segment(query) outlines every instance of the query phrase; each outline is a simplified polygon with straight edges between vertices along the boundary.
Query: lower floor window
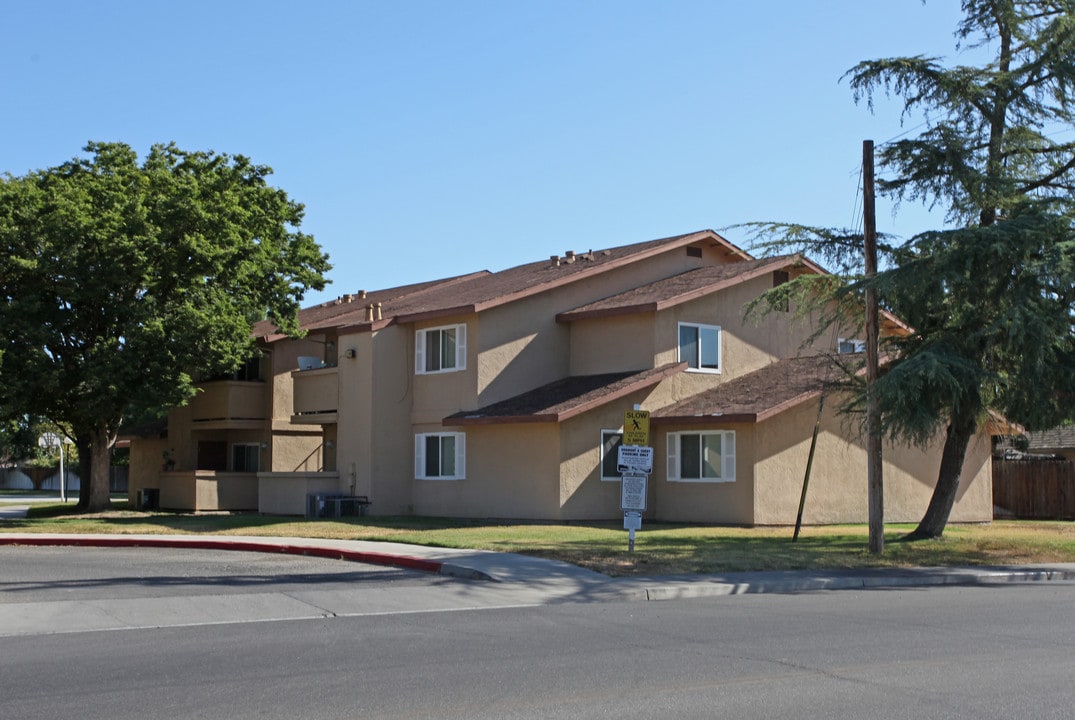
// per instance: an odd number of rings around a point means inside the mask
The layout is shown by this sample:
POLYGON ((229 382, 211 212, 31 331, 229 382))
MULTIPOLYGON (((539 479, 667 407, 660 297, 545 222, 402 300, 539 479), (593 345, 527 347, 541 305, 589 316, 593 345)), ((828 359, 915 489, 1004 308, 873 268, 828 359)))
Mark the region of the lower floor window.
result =
POLYGON ((731 482, 735 480, 735 431, 670 432, 667 437, 667 453, 668 457, 667 478, 671 481, 716 482, 731 482))
POLYGON ((250 444, 234 444, 232 447, 232 470, 235 472, 259 472, 260 450, 260 444, 248 443, 250 444))
POLYGON ((465 479, 465 435, 461 433, 429 433, 415 435, 415 478, 420 479, 465 479))
POLYGON ((618 469, 618 448, 622 443, 623 433, 618 430, 601 430, 601 480, 620 480, 622 476, 618 469))

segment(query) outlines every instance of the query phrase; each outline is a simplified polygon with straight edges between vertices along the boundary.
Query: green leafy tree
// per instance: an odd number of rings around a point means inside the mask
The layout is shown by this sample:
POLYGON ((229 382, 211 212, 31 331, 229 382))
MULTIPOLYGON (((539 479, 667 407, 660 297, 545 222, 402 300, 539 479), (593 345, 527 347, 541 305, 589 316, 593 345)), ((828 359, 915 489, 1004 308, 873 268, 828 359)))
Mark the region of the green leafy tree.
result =
POLYGON ((250 318, 270 316, 284 332, 297 333, 297 306, 307 289, 322 289, 329 263, 311 236, 298 232, 304 209, 266 181, 272 170, 240 156, 183 151, 172 145, 155 145, 141 163, 133 149, 121 143, 89 143, 86 154, 59 166, 0 181, 0 407, 44 417, 70 429, 81 459, 82 493, 79 507, 92 512, 108 507, 108 456, 122 421, 129 413, 184 404, 194 393, 193 378, 234 369, 253 353, 250 318))
POLYGON ((39 435, 36 424, 27 416, 0 419, 0 465, 6 465, 15 461, 35 459, 43 454, 38 444, 39 435))
POLYGON ((986 59, 978 66, 945 66, 936 58, 918 56, 862 61, 846 74, 856 99, 870 104, 879 92, 902 97, 905 117, 925 116, 925 129, 918 135, 888 143, 879 150, 879 191, 901 201, 920 201, 945 210, 948 229, 920 234, 904 245, 882 244, 889 264, 871 281, 853 273, 861 253, 861 235, 846 231, 773 224, 756 225, 759 236, 785 250, 789 245, 835 262, 852 282, 842 291, 855 298, 868 283, 878 288, 883 304, 912 327, 910 336, 890 339, 891 360, 875 387, 888 436, 924 444, 943 430, 945 438, 936 488, 923 518, 908 540, 941 536, 956 498, 968 444, 993 409, 1031 428, 1045 427, 1071 415, 1075 395, 1075 231, 1075 137, 1075 122, 1068 96, 1075 79, 1075 3, 1065 0, 963 0, 964 17, 955 34, 961 47, 986 59))

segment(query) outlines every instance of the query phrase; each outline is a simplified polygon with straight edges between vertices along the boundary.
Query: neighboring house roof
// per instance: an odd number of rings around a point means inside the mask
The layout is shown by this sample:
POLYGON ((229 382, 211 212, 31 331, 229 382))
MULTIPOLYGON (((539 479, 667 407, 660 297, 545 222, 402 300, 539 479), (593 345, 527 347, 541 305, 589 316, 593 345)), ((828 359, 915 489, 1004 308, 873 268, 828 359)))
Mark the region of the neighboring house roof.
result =
MULTIPOLYGON (((365 297, 349 296, 299 312, 300 326, 308 331, 335 327, 345 331, 361 331, 381 328, 393 323, 405 323, 482 311, 615 269, 673 249, 699 243, 722 248, 735 262, 752 260, 750 255, 710 229, 687 234, 605 249, 578 253, 572 252, 493 273, 485 271, 431 283, 369 293, 365 297), (380 318, 370 319, 366 316, 366 305, 380 303, 380 318)), ((269 322, 256 325, 255 335, 272 341, 282 337, 269 322)))
POLYGON ((803 261, 800 255, 786 255, 694 269, 638 287, 616 295, 581 306, 557 315, 557 321, 566 322, 582 319, 643 312, 654 312, 705 296, 803 261))
POLYGON ((666 378, 683 371, 687 367, 687 363, 671 363, 649 370, 568 377, 491 405, 471 411, 463 411, 444 418, 443 425, 450 426, 493 424, 512 422, 562 422, 572 417, 655 384, 666 378))
POLYGON ((823 389, 846 378, 856 368, 845 368, 841 361, 830 355, 820 355, 785 359, 775 362, 764 368, 720 384, 716 387, 699 393, 651 414, 651 423, 710 424, 717 422, 759 422, 820 395, 823 389))
POLYGON ((1034 431, 1026 433, 1029 448, 1033 450, 1044 450, 1075 449, 1075 425, 1057 427, 1043 431, 1034 431))

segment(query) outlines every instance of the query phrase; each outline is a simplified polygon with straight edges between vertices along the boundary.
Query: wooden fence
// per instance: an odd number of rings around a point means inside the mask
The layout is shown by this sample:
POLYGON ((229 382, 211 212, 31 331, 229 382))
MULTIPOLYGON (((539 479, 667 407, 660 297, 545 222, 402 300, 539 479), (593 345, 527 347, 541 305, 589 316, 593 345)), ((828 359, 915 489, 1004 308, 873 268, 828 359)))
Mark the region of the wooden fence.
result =
POLYGON ((1057 459, 1031 459, 1009 460, 994 459, 993 464, 993 499, 996 516, 1011 515, 1018 518, 1035 519, 1075 519, 1075 465, 1071 460, 1057 459))

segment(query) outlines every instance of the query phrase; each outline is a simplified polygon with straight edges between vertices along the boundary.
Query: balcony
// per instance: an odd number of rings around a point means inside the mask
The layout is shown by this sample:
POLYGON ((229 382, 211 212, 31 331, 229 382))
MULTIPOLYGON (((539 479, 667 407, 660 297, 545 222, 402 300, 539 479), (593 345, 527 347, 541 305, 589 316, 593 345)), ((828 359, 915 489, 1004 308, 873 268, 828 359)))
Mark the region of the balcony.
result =
POLYGON ((221 472, 198 470, 194 471, 175 471, 161 472, 159 476, 160 504, 161 509, 195 511, 249 511, 258 509, 258 473, 221 472))
POLYGON ((220 380, 202 383, 199 387, 199 391, 190 401, 191 418, 197 427, 212 429, 255 429, 264 426, 267 418, 268 394, 268 383, 256 381, 220 380))
POLYGON ((291 418, 291 424, 312 424, 319 425, 335 423, 337 419, 338 399, 338 375, 336 366, 322 368, 292 371, 291 375, 293 380, 293 414, 291 418))

